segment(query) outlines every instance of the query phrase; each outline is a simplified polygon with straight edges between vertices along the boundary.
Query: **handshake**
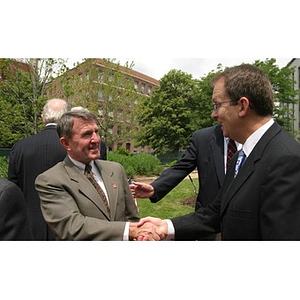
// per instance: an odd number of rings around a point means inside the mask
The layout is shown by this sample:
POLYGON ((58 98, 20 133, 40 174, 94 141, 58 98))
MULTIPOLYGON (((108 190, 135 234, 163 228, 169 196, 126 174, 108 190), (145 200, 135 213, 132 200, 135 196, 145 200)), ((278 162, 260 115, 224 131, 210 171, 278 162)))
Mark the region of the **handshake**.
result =
POLYGON ((138 223, 130 223, 129 230, 129 232, 130 240, 137 241, 157 241, 162 240, 167 236, 168 232, 168 227, 167 222, 158 218, 149 217, 141 219, 138 223))

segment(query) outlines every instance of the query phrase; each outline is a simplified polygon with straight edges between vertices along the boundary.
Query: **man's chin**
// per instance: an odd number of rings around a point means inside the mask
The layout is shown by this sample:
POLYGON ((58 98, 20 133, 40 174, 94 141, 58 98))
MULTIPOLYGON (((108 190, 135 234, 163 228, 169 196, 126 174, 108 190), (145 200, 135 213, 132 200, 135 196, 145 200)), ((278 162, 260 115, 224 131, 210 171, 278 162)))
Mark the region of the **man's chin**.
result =
POLYGON ((100 157, 100 152, 98 151, 93 151, 93 149, 90 153, 89 157, 93 160, 101 158, 100 157))

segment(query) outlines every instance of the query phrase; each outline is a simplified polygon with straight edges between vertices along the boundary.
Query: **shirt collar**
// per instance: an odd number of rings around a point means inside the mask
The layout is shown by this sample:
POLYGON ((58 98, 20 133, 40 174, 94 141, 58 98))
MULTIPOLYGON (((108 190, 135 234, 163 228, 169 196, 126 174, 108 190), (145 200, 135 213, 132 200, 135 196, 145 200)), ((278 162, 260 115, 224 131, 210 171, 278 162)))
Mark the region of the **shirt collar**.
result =
POLYGON ((274 123, 274 119, 271 118, 269 121, 258 129, 247 139, 242 148, 246 156, 249 157, 249 156, 256 145, 261 138, 266 132, 274 123))
MULTIPOLYGON (((72 161, 72 162, 80 171, 84 173, 85 171, 85 167, 86 165, 81 162, 78 161, 72 158, 68 155, 70 160, 72 161)), ((94 161, 91 161, 90 164, 92 167, 92 171, 94 168, 94 161)))
POLYGON ((57 123, 48 123, 47 122, 46 127, 49 126, 57 126, 57 123))

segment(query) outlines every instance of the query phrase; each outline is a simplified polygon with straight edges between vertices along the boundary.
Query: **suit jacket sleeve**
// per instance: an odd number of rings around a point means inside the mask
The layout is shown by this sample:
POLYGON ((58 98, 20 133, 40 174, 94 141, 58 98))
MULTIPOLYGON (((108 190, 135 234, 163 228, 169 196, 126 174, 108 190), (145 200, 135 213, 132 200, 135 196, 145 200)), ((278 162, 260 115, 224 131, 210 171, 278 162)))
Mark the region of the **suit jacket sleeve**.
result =
POLYGON ((190 141, 190 145, 186 149, 182 157, 172 166, 164 171, 159 178, 154 181, 151 185, 153 186, 155 191, 155 195, 149 199, 154 203, 159 201, 181 182, 184 178, 192 172, 197 166, 197 156, 196 137, 194 133, 190 141))
POLYGON ((220 198, 217 198, 213 203, 205 207, 200 207, 197 211, 184 216, 177 217, 172 219, 171 220, 174 226, 175 232, 175 240, 180 241, 198 240, 211 234, 214 234, 220 232, 220 198))
POLYGON ((16 185, 9 181, 5 179, 0 179, 0 240, 8 240, 12 241, 23 240, 32 240, 32 233, 29 227, 29 222, 26 209, 24 196, 21 191, 16 185))

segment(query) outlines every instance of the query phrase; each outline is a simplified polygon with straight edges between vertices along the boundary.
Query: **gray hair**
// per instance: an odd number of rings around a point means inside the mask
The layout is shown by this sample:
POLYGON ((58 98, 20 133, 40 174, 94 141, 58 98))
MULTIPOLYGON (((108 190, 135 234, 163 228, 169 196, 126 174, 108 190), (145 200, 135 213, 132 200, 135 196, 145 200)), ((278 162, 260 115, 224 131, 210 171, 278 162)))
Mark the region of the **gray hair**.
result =
POLYGON ((86 109, 80 107, 67 112, 63 114, 61 118, 58 120, 57 125, 57 130, 59 137, 64 137, 71 138, 73 133, 72 128, 73 130, 74 120, 77 118, 85 120, 93 120, 98 125, 98 121, 96 116, 92 113, 86 109))
POLYGON ((44 123, 56 123, 61 116, 69 110, 69 107, 68 102, 62 99, 51 99, 47 101, 43 108, 42 114, 44 123))

